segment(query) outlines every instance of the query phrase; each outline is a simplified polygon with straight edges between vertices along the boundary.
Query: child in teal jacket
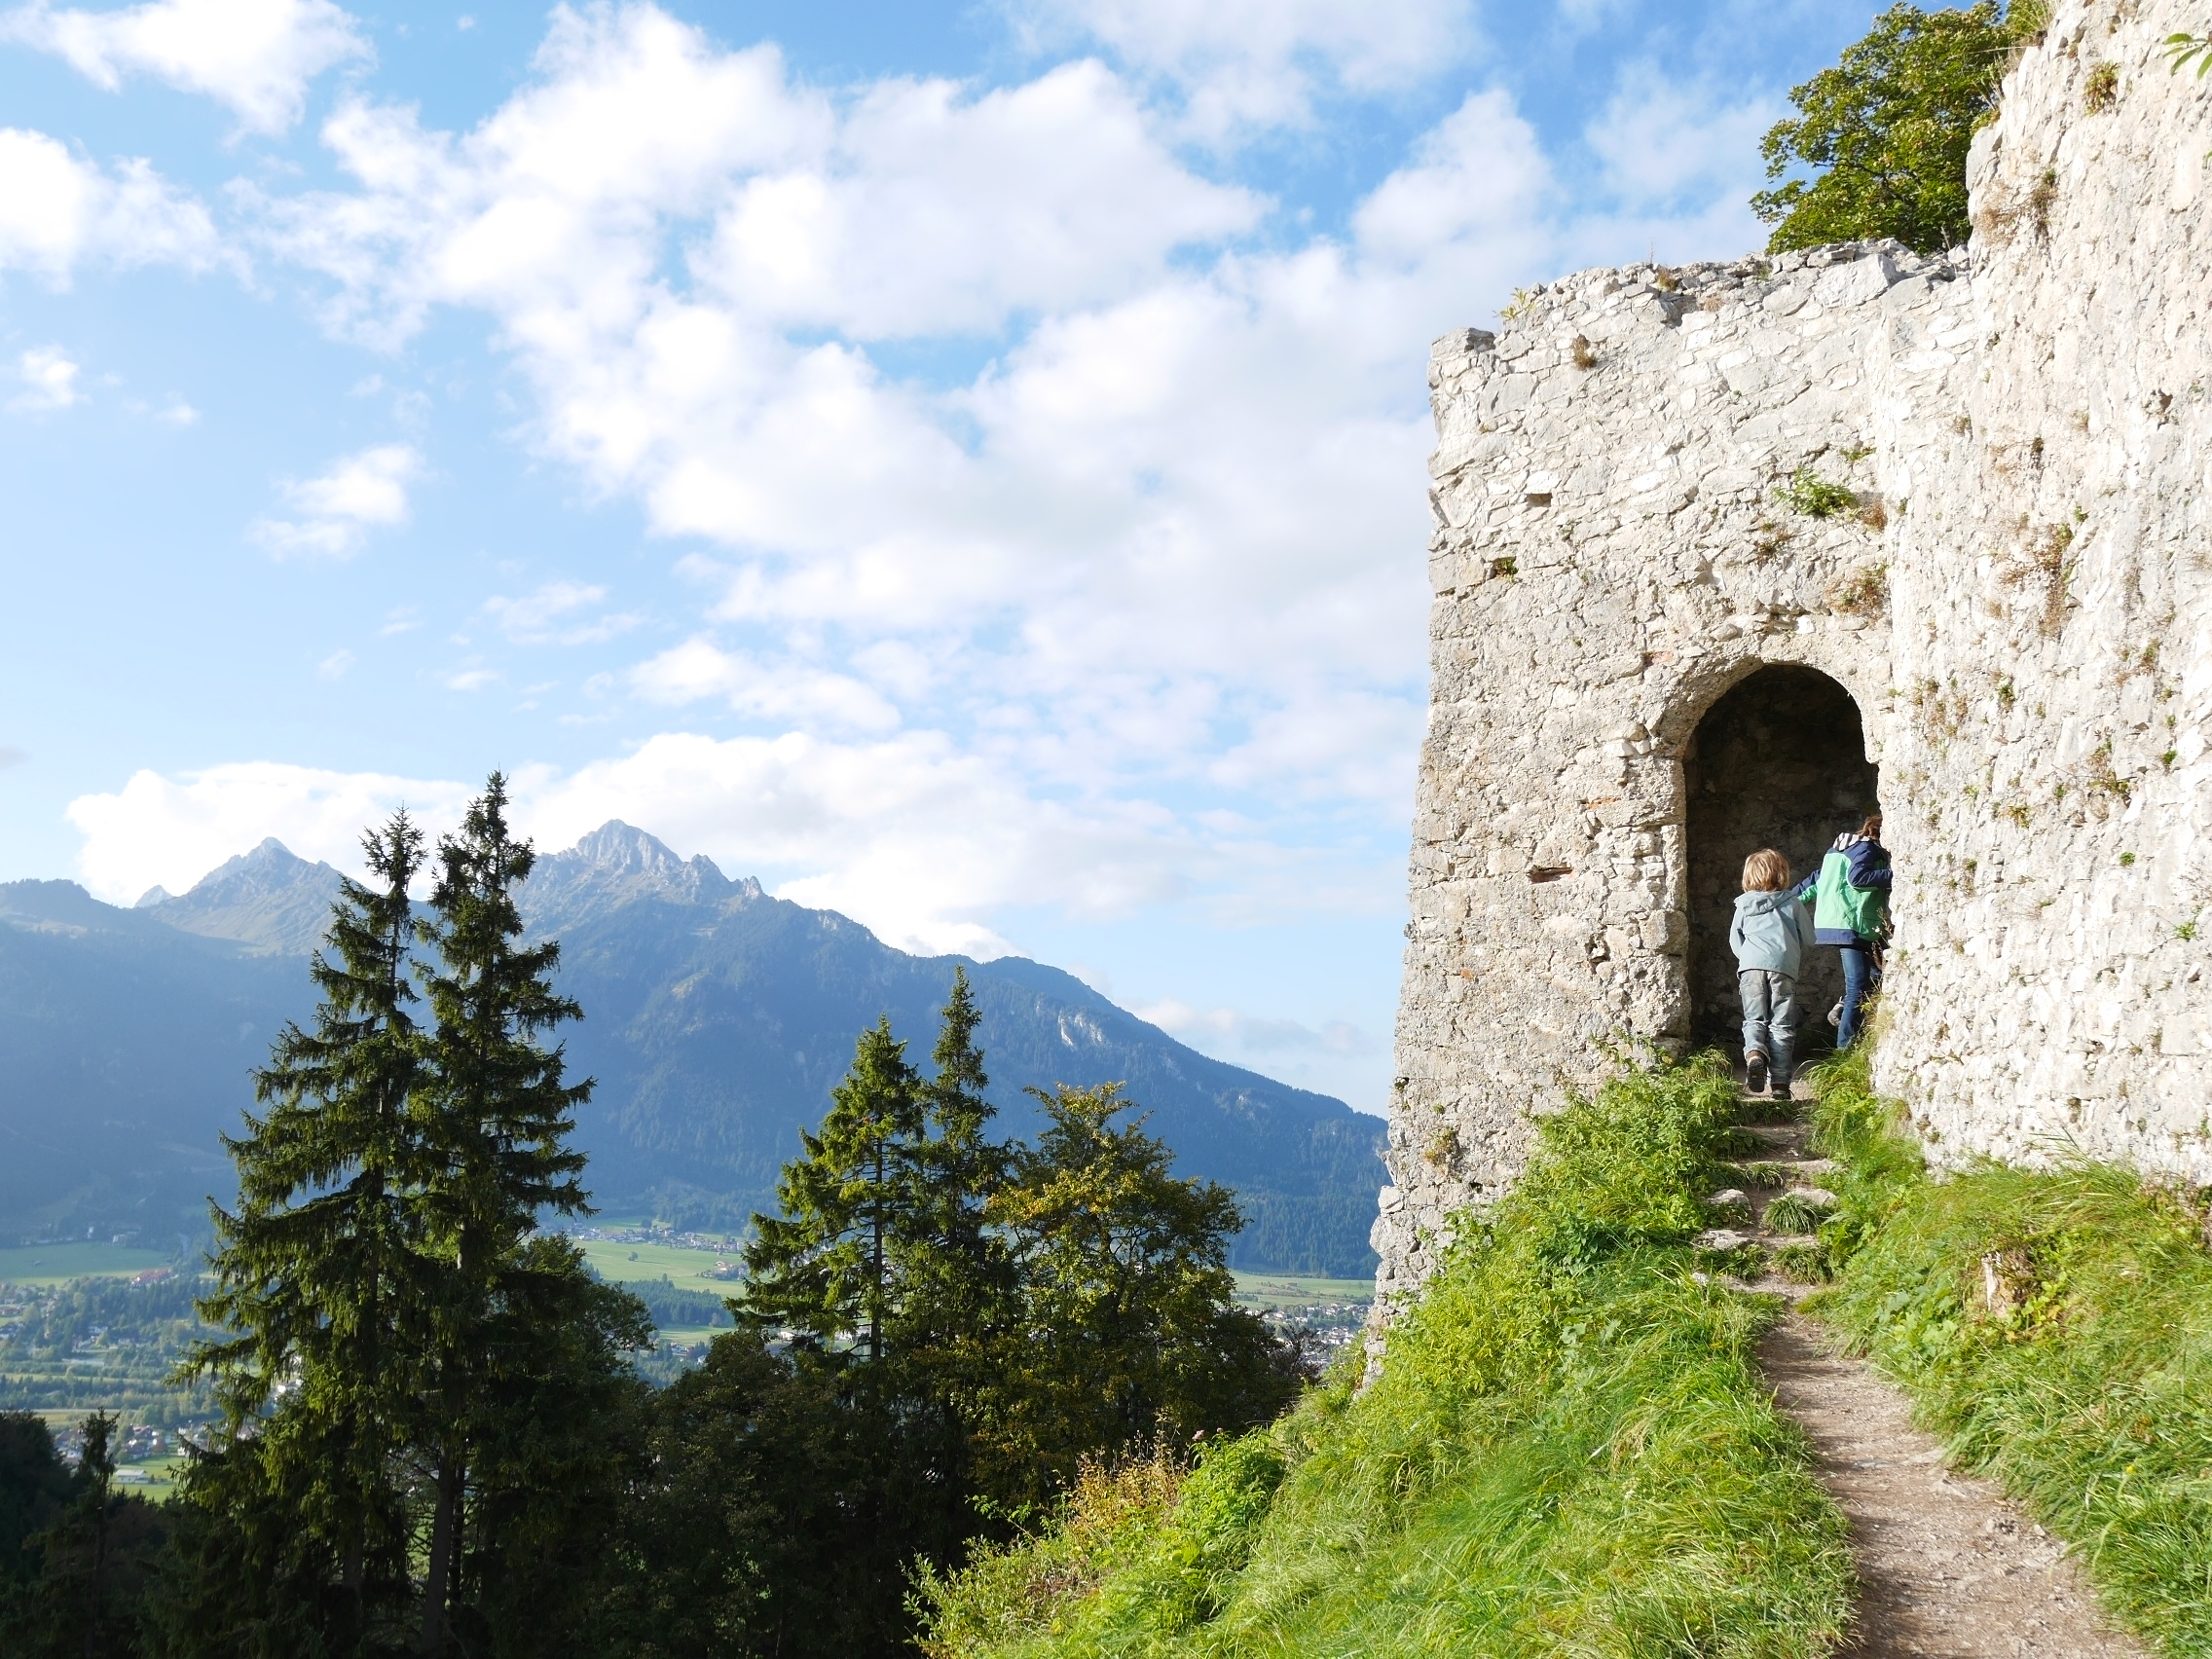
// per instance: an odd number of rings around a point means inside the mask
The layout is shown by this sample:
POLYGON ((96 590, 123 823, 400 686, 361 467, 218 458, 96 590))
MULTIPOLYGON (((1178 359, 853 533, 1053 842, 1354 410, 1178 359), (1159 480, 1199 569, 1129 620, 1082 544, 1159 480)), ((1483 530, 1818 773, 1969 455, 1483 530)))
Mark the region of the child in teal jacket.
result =
POLYGON ((1817 942, 1838 948, 1846 983, 1836 1043, 1839 1051, 1849 1050, 1858 1033, 1863 1002, 1879 976, 1878 947, 1888 929, 1888 910, 1893 875, 1889 852, 1880 844, 1882 817, 1877 812, 1866 819, 1859 831, 1841 833, 1824 858, 1820 869, 1798 886, 1796 895, 1813 903, 1817 942))

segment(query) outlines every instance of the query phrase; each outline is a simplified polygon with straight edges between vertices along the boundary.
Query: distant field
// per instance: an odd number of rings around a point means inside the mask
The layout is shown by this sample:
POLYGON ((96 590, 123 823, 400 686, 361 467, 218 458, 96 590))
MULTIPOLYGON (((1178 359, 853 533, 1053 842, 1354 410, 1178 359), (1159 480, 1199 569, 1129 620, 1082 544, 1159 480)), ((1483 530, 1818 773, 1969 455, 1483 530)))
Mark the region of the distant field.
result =
POLYGON ((665 1276, 681 1288, 726 1291, 734 1286, 707 1277, 719 1261, 736 1261, 735 1255, 651 1243, 629 1244, 592 1240, 577 1244, 601 1278, 613 1282, 657 1280, 665 1276))
POLYGON ((719 1327, 702 1327, 661 1328, 656 1333, 657 1340, 663 1343, 672 1343, 687 1346, 709 1343, 718 1337, 730 1334, 731 1326, 726 1325, 719 1327))
POLYGON ((170 1495, 175 1490, 186 1460, 182 1455, 172 1455, 119 1466, 118 1481, 121 1490, 159 1499, 170 1495))
POLYGON ((156 1268, 175 1265, 172 1257, 157 1251, 86 1241, 0 1249, 0 1282, 36 1285, 51 1284, 81 1277, 128 1276, 156 1268))
MULTIPOLYGON (((610 1282, 650 1281, 666 1277, 679 1287, 726 1293, 735 1290, 734 1282, 707 1277, 719 1262, 739 1260, 735 1252, 723 1253, 660 1244, 583 1241, 578 1245, 596 1272, 610 1282)), ((1372 1279, 1337 1279, 1238 1272, 1235 1275, 1238 1302, 1256 1308, 1291 1308, 1372 1301, 1372 1279)))
POLYGON ((1247 1307, 1292 1309, 1323 1305, 1371 1302, 1375 1291, 1372 1279, 1338 1279, 1291 1276, 1238 1272, 1235 1274, 1237 1301, 1247 1307))

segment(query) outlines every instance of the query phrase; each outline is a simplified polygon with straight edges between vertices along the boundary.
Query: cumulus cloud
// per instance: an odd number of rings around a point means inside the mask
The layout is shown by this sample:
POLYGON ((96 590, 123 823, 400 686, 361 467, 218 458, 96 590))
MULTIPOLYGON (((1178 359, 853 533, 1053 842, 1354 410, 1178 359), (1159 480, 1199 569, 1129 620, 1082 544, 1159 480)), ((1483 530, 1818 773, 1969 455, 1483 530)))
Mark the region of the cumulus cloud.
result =
POLYGON ((1247 231, 1263 208, 1253 194, 1196 177, 1173 157, 1131 90, 1097 62, 1078 62, 1020 86, 971 97, 949 81, 896 81, 873 88, 842 118, 830 142, 795 165, 747 178, 718 216, 713 242, 694 260, 701 279, 746 314, 782 325, 835 327, 852 339, 884 339, 962 331, 996 332, 1012 310, 1065 308, 1126 291, 1133 281, 1158 276, 1175 247, 1247 231))
POLYGON ((1129 803, 1070 804, 1042 799, 989 758, 960 751, 940 734, 918 732, 840 743, 798 733, 717 740, 694 734, 657 735, 632 753, 559 776, 518 775, 531 828, 550 845, 565 844, 611 816, 645 826, 682 851, 705 851, 728 870, 784 871, 772 885, 781 897, 852 914, 903 948, 997 954, 1009 949, 991 920, 1010 905, 1052 903, 1079 916, 1113 916, 1182 895, 1210 862, 1159 808, 1129 803))
MULTIPOLYGON (((1060 748, 1095 770, 1125 751, 1186 748, 1293 664, 1308 681, 1382 679, 1409 708, 1418 700, 1422 343, 1467 312, 1467 293, 1502 294, 1542 247, 1529 221, 1547 178, 1528 129, 1500 93, 1473 97, 1364 208, 1353 240, 1261 255, 1236 247, 1252 203, 1186 171, 1126 87, 1094 62, 977 98, 933 84, 892 83, 836 111, 788 83, 772 51, 723 52, 653 8, 560 19, 530 88, 469 134, 432 133, 411 113, 350 105, 325 132, 358 190, 299 198, 278 213, 290 251, 337 279, 334 320, 378 339, 403 338, 435 303, 489 311, 540 392, 539 440, 608 491, 640 496, 658 530, 725 543, 720 621, 843 628, 850 650, 939 626, 1011 630, 984 678, 1080 726, 1060 748), (1036 310, 1025 335, 969 386, 934 388, 886 375, 864 336, 1005 326, 1036 310), (681 286, 657 263, 668 233, 702 225, 681 286)), ((665 664, 639 672, 641 693, 670 698, 690 682, 665 664)))
POLYGON ((1387 5, 1346 5, 1341 0, 1214 0, 1202 6, 1180 0, 1003 0, 1003 7, 1034 51, 1081 41, 1102 45, 1121 61, 1175 87, 1186 104, 1186 129, 1205 139, 1310 121, 1316 96, 1333 92, 1369 94, 1389 92, 1456 67, 1471 45, 1474 7, 1469 0, 1397 0, 1387 5))
MULTIPOLYGON (((780 896, 847 912, 904 948, 1002 954, 1009 948, 989 919, 1010 904, 1059 903, 1078 915, 1110 916, 1185 892, 1205 859, 1157 808, 1112 804, 1074 806, 1036 798, 1017 778, 930 733, 840 743, 797 735, 721 739, 674 732, 654 737, 628 754, 570 771, 525 766, 514 774, 517 825, 545 848, 563 848, 612 817, 643 826, 686 855, 704 851, 731 872, 770 875, 780 896)), ((109 899, 132 899, 156 883, 179 893, 220 862, 274 834, 299 855, 355 868, 359 830, 403 802, 433 830, 453 824, 470 789, 459 784, 253 761, 170 777, 140 770, 118 792, 77 797, 66 814, 84 839, 77 866, 88 887, 109 899)))
POLYGON ((0 36, 58 55, 103 90, 118 91, 126 75, 144 74, 187 92, 211 96, 232 110, 246 131, 282 132, 300 117, 308 85, 322 72, 350 58, 370 55, 354 18, 328 0, 162 0, 112 11, 62 9, 38 1, 0 17, 0 36))
POLYGON ((77 384, 82 369, 59 345, 27 350, 20 353, 16 364, 16 378, 25 388, 9 400, 7 407, 17 413, 42 413, 61 410, 88 400, 77 384))
POLYGON ((397 444, 371 447, 341 459, 319 477, 283 484, 281 493, 294 517, 259 519, 249 530, 255 539, 280 557, 302 553, 346 559, 361 549, 371 530, 403 524, 408 516, 407 485, 422 472, 423 459, 411 445, 397 444))
POLYGON ((722 650, 708 640, 695 638, 634 668, 628 678, 633 690, 650 702, 680 706, 707 698, 724 699, 735 712, 757 720, 876 731, 893 730, 901 724, 900 711, 879 692, 858 679, 792 661, 763 662, 749 653, 722 650))
POLYGON ((1758 148, 1761 135, 1788 111, 1777 96, 1732 99, 1718 89, 1671 77, 1656 64, 1645 60, 1626 66, 1610 98, 1585 130, 1585 140, 1603 164, 1606 187, 1621 199, 1647 205, 1669 205, 1687 197, 1703 200, 1719 196, 1734 205, 1764 182, 1758 148))
POLYGON ((181 894, 217 865, 274 835, 301 857, 359 872, 359 834, 402 804, 433 831, 457 824, 467 791, 460 785, 372 773, 349 773, 270 762, 240 762, 167 778, 150 770, 137 771, 118 793, 80 795, 66 807, 66 818, 84 838, 76 866, 88 889, 114 903, 129 903, 154 885, 181 894))
MULTIPOLYGON (((323 130, 351 186, 267 204, 277 246, 330 278, 332 326, 383 345, 403 342, 439 306, 487 314, 535 397, 534 440, 607 494, 640 500, 652 530, 719 545, 687 563, 709 596, 694 637, 593 683, 649 705, 722 710, 825 766, 856 738, 931 743, 1041 794, 1150 815, 1195 880, 1235 840, 1233 913, 1395 902, 1393 831, 1352 835, 1320 884, 1293 852, 1315 833, 1300 813, 1356 811, 1392 826, 1407 808, 1421 719, 1426 341, 1473 320, 1558 256, 1554 179, 1530 129, 1503 92, 1467 95, 1357 207, 1346 233, 1280 245, 1251 241, 1267 203, 1197 172, 1178 150, 1179 122, 1123 72, 1087 60, 995 92, 893 79, 833 102, 792 81, 773 48, 728 51, 648 5, 558 15, 530 83, 472 130, 437 131, 414 112, 350 100, 323 130), (935 380, 891 371, 896 341, 994 338, 981 368, 935 380), (1246 820, 1233 835, 1206 828, 1204 812, 1233 805, 1246 820)), ((1435 8, 1374 32, 1297 7, 1269 52, 1374 86, 1409 74, 1459 14, 1435 8)), ((511 639, 545 640, 591 612, 557 586, 487 608, 511 639)), ((820 891, 859 906, 874 892, 966 890, 909 872, 881 884, 855 866, 820 891)), ((498 669, 472 658, 447 682, 489 686, 498 669)), ((1222 46, 1194 22, 1188 53, 1222 46)))
POLYGON ((78 156, 48 134, 17 128, 0 128, 0 269, 27 270, 62 286, 82 260, 123 266, 167 263, 203 270, 220 258, 219 240, 205 206, 168 184, 143 160, 125 161, 110 172, 78 156))

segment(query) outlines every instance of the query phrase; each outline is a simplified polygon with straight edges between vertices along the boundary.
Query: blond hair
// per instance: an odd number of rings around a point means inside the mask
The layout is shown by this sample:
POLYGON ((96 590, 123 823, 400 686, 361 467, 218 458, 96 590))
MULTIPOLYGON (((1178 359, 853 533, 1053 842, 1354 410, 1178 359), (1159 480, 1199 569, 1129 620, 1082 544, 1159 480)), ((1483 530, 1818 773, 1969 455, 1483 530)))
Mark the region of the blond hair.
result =
POLYGON ((1777 850, 1766 848, 1753 853, 1745 862, 1742 881, 1744 891, 1780 891, 1789 884, 1790 870, 1787 861, 1777 850))

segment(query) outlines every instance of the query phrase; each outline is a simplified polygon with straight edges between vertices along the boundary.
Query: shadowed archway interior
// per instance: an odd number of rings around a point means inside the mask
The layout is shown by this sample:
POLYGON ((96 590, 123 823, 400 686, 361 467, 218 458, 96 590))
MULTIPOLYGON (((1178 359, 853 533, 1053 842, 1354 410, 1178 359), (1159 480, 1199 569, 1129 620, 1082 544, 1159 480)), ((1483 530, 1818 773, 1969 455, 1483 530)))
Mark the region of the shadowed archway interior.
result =
MULTIPOLYGON (((1762 847, 1775 847, 1789 861, 1793 881, 1814 870, 1828 844, 1877 807, 1878 769, 1866 759, 1862 724, 1856 702, 1839 682, 1816 670, 1792 664, 1762 668, 1723 695, 1700 721, 1684 758, 1690 939, 1688 964, 1693 1042, 1735 1049, 1740 1040, 1740 1018, 1729 927, 1746 857, 1762 847)), ((1841 994, 1840 967, 1834 949, 1819 948, 1799 989, 1799 1059, 1828 1049, 1834 1036, 1824 1015, 1841 994)))

